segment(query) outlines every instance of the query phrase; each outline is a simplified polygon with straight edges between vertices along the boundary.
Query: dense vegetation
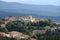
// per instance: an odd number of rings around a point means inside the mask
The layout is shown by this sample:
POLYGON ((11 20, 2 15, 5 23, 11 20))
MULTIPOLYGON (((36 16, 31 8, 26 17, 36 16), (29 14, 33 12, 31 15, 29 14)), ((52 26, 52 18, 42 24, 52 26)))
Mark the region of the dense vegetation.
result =
MULTIPOLYGON (((44 34, 40 34, 32 35, 32 31, 35 30, 40 30, 45 27, 48 26, 53 27, 57 27, 59 26, 54 23, 52 23, 52 20, 48 19, 50 20, 45 21, 41 21, 34 23, 36 22, 31 23, 33 22, 24 23, 26 22, 18 21, 14 21, 7 24, 6 23, 6 27, 4 28, 1 27, 1 22, 2 24, 4 20, 0 19, 1 20, 0 23, 0 32, 4 32, 7 33, 11 31, 15 31, 22 32, 24 34, 26 34, 30 36, 30 38, 26 39, 18 39, 21 40, 31 40, 31 38, 35 38, 37 40, 60 40, 60 29, 56 29, 55 31, 47 30, 48 31, 44 34)), ((0 40, 19 40, 16 38, 12 38, 2 37, 1 35, 0 40)))

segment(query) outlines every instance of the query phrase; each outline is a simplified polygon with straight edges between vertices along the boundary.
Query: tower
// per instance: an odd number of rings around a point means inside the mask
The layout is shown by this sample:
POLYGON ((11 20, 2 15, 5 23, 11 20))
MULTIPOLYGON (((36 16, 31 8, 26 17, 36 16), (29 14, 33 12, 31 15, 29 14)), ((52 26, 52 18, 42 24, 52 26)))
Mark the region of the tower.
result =
POLYGON ((28 16, 30 17, 30 20, 32 20, 32 16, 28 16))

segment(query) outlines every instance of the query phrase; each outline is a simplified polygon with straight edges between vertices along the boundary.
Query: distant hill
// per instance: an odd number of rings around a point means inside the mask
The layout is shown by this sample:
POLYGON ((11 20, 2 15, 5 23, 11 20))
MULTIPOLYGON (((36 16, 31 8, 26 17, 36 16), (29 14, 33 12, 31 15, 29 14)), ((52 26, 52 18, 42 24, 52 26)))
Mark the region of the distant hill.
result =
POLYGON ((0 11, 6 12, 17 13, 22 14, 20 13, 25 14, 33 14, 37 15, 50 16, 60 16, 60 6, 56 6, 48 5, 32 5, 24 4, 13 2, 8 2, 0 1, 0 11))
POLYGON ((41 18, 45 18, 55 20, 60 22, 60 18, 59 20, 60 16, 60 6, 47 5, 32 5, 24 4, 13 2, 8 2, 0 1, 0 17, 5 17, 10 15, 15 16, 28 16, 32 15, 34 17, 41 18))

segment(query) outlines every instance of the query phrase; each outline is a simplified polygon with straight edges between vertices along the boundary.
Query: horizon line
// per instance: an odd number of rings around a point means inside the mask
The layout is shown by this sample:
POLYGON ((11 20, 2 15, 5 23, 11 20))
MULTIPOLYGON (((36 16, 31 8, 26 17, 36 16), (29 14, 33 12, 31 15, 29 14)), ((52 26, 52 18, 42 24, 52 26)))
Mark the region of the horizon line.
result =
MULTIPOLYGON (((56 5, 48 4, 29 4, 27 5, 44 5, 55 6, 60 6, 60 5, 56 5)), ((26 4, 28 3, 26 3, 16 2, 14 2, 2 1, 0 0, 0 2, 4 2, 13 3, 25 4, 26 4)))

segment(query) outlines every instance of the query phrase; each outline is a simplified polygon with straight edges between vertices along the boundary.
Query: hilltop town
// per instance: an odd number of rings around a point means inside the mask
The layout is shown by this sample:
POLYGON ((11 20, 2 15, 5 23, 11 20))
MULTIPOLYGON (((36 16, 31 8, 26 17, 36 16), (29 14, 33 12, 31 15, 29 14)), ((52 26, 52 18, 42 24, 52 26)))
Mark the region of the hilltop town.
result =
POLYGON ((29 16, 24 16, 20 17, 8 16, 9 17, 5 17, 3 23, 0 25, 3 27, 5 27, 6 24, 14 21, 20 21, 25 23, 32 22, 33 23, 34 22, 35 23, 41 21, 45 21, 45 19, 33 18, 35 17, 29 16))
MULTIPOLYGON (((55 35, 57 33, 58 35, 60 35, 59 33, 60 33, 59 29, 60 30, 60 23, 58 23, 54 21, 49 19, 41 19, 41 18, 36 18, 31 16, 14 17, 14 16, 9 16, 2 19, 2 18, 0 19, 0 36, 7 37, 7 38, 15 38, 16 40, 21 40, 21 39, 28 40, 30 39, 30 40, 40 40, 41 38, 42 40, 44 39, 44 40, 48 40, 49 38, 53 36, 57 36, 57 35, 55 35), (52 35, 52 36, 48 37, 49 35, 52 35), (38 35, 40 35, 39 37, 38 35), (41 37, 43 37, 43 39, 41 37), (46 35, 48 35, 46 36, 46 35), (54 35, 53 34, 54 34, 54 35), (42 36, 43 35, 43 36, 42 36), (46 38, 45 38, 46 37, 46 38), (48 38, 47 37, 48 37, 48 38)), ((55 37, 52 38, 51 39, 54 39, 55 37)), ((57 38, 59 38, 57 37, 57 38)))

